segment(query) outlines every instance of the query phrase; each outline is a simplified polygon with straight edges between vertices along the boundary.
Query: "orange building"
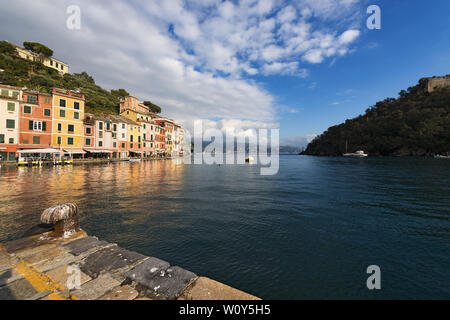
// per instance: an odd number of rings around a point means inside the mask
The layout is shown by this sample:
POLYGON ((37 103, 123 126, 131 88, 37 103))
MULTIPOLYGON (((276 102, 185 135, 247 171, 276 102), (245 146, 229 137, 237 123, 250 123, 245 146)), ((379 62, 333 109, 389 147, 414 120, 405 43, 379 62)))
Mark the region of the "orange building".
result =
POLYGON ((156 146, 156 150, 157 154, 165 154, 166 152, 166 135, 165 120, 161 119, 156 119, 155 122, 157 123, 156 132, 156 143, 155 141, 156 146))
POLYGON ((22 150, 48 148, 52 147, 52 98, 50 94, 45 94, 34 91, 23 91, 23 97, 20 104, 19 125, 19 149, 22 150))

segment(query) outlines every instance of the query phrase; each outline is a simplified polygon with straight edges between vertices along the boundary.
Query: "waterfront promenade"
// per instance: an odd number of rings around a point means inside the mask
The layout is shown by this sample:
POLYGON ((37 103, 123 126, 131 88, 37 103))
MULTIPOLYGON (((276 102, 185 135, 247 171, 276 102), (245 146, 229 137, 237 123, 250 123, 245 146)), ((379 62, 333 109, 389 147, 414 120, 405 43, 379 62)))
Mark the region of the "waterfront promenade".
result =
POLYGON ((28 232, 27 236, 17 240, 0 243, 0 300, 176 300, 257 300, 258 298, 205 277, 198 276, 194 273, 154 257, 148 257, 90 236, 78 226, 78 209, 76 205, 67 204, 50 208, 44 211, 41 217, 41 224, 28 232))

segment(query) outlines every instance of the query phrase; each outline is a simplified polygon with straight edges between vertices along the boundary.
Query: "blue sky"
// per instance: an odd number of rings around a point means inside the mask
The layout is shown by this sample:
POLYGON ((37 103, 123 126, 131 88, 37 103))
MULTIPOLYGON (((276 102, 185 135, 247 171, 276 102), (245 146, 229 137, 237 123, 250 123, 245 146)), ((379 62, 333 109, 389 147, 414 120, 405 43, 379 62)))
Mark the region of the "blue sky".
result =
POLYGON ((448 16, 450 2, 445 0, 422 1, 318 0, 295 0, 291 1, 257 0, 228 1, 216 0, 125 1, 87 0, 36 1, 17 0, 4 3, 0 15, 0 38, 19 44, 25 41, 39 41, 53 48, 56 57, 70 64, 71 72, 87 71, 104 88, 124 88, 142 100, 150 100, 162 106, 164 114, 181 122, 189 129, 195 119, 205 119, 205 127, 223 130, 230 128, 250 135, 257 128, 280 128, 281 144, 299 146, 331 126, 363 113, 370 106, 387 97, 396 97, 399 91, 416 84, 420 77, 450 74, 449 43, 450 25, 448 16), (369 30, 366 26, 368 5, 378 5, 381 9, 381 30, 369 30), (81 28, 76 30, 67 28, 67 7, 77 5, 81 12, 81 28))

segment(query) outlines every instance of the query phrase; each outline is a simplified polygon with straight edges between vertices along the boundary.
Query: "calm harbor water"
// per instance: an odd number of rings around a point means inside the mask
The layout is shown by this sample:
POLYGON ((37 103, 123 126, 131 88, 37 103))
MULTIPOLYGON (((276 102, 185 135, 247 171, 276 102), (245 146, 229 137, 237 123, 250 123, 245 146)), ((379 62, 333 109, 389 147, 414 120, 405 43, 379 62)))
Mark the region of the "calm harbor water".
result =
POLYGON ((38 222, 42 210, 57 203, 76 202, 81 210, 81 226, 90 234, 138 252, 163 259, 201 275, 207 276, 266 299, 353 298, 375 299, 450 298, 450 160, 415 158, 378 158, 358 159, 281 156, 279 174, 275 176, 259 176, 259 166, 248 165, 232 166, 205 166, 177 164, 171 161, 157 161, 137 163, 29 169, 0 168, 0 241, 13 239, 38 222), (381 291, 369 291, 366 286, 366 267, 376 264, 381 268, 381 291))

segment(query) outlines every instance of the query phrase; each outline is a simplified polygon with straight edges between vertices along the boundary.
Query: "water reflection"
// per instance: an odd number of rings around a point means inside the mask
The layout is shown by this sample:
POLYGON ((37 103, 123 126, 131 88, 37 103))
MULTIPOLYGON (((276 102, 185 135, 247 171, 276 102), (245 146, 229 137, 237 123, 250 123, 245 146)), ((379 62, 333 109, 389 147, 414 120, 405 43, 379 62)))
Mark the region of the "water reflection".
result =
POLYGON ((57 203, 74 202, 78 204, 82 210, 81 221, 95 216, 110 215, 111 211, 120 212, 127 212, 126 218, 120 222, 131 225, 144 222, 148 215, 174 212, 180 209, 181 201, 170 201, 170 198, 176 198, 178 193, 185 188, 185 165, 170 161, 150 161, 139 163, 119 163, 107 165, 93 165, 58 167, 22 168, 4 167, 0 169, 0 241, 15 238, 23 231, 37 223, 41 212, 46 208, 57 203))

